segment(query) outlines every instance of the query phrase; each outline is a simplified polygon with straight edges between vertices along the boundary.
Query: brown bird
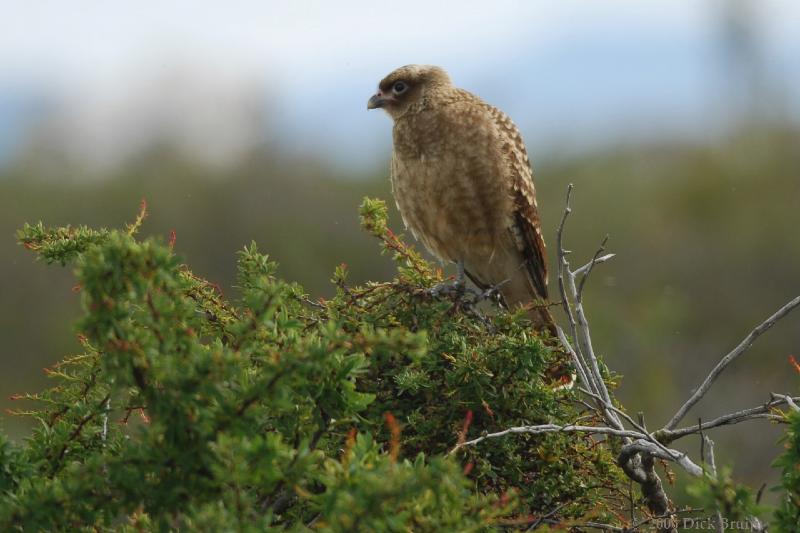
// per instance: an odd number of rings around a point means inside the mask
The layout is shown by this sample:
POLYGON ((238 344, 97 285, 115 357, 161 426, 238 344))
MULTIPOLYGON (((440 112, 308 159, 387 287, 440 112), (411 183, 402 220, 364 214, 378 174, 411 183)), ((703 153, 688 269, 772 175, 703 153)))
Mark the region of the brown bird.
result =
POLYGON ((482 291, 496 286, 507 308, 525 306, 535 328, 556 333, 553 319, 545 305, 548 297, 545 246, 541 231, 531 167, 522 138, 516 126, 506 114, 467 91, 455 87, 444 69, 436 66, 410 65, 396 69, 380 81, 377 93, 368 100, 368 109, 383 108, 394 121, 391 175, 393 194, 405 224, 434 256, 457 264, 461 284, 465 273, 482 291))

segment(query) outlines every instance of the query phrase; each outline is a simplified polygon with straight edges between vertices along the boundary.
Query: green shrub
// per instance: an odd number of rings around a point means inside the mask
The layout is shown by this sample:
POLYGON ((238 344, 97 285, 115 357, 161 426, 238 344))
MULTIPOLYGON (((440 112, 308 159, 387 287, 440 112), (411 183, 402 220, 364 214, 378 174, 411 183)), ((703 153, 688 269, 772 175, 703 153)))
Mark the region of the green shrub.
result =
MULTIPOLYGON (((781 469, 781 486, 777 488, 781 493, 781 501, 775 514, 777 531, 793 532, 800 531, 800 412, 794 411, 788 415, 789 428, 782 440, 785 450, 775 463, 775 466, 781 469)), ((792 360, 796 369, 800 374, 800 367, 792 360)))
POLYGON ((74 264, 84 311, 77 328, 84 350, 47 369, 55 384, 41 393, 22 395, 19 413, 36 418, 39 427, 19 446, 0 438, 0 530, 140 530, 259 531, 269 528, 334 531, 478 531, 502 527, 524 529, 546 514, 549 519, 619 523, 632 498, 629 483, 614 464, 613 451, 601 439, 575 434, 522 435, 485 441, 452 454, 447 453, 462 440, 515 425, 574 422, 582 413, 572 393, 543 386, 541 374, 560 354, 535 334, 521 315, 498 312, 489 317, 458 299, 433 298, 425 289, 442 280, 441 271, 427 262, 387 228, 384 203, 367 199, 361 209, 362 222, 398 264, 396 279, 351 288, 344 264, 334 272, 335 298, 312 302, 300 287, 277 278, 275 265, 252 244, 239 253, 237 299, 227 299, 216 286, 190 272, 168 244, 157 238, 136 239, 145 213, 124 230, 25 226, 17 237, 47 263, 74 264))

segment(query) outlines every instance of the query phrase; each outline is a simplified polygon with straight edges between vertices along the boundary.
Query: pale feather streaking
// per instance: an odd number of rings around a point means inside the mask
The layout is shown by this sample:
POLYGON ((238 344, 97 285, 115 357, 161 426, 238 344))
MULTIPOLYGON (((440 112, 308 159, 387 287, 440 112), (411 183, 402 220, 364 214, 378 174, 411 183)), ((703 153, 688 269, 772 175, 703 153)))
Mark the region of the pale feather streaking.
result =
POLYGON ((545 246, 541 231, 531 167, 522 137, 513 121, 499 109, 488 104, 470 92, 455 87, 444 70, 438 66, 408 65, 395 70, 379 82, 379 91, 369 99, 368 109, 383 108, 394 121, 391 179, 394 196, 405 224, 430 252, 440 259, 460 263, 470 278, 482 289, 498 285, 503 300, 509 308, 525 306, 535 327, 554 332, 554 322, 546 306, 548 296, 545 246))

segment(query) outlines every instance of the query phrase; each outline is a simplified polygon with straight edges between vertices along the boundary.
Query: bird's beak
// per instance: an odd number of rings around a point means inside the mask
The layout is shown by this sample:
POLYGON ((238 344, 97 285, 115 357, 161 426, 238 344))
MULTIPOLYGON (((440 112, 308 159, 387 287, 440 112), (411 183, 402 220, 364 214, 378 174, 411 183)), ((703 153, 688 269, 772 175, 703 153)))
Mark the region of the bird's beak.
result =
POLYGON ((387 100, 380 92, 374 95, 368 100, 367 107, 368 111, 369 109, 382 108, 386 104, 387 100))

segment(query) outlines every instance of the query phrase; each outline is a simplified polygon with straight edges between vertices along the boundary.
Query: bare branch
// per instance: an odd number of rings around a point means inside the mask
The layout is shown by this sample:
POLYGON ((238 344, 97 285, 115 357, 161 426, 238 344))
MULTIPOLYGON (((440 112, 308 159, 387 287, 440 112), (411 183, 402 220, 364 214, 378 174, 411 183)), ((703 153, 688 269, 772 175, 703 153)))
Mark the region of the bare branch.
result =
MULTIPOLYGON (((618 464, 629 478, 639 484, 645 501, 650 512, 656 515, 662 515, 670 513, 670 501, 664 490, 660 479, 655 470, 653 455, 649 454, 644 446, 637 447, 633 442, 622 448, 617 460, 618 464)), ((665 533, 672 533, 677 532, 672 519, 658 529, 665 533)))
MULTIPOLYGON (((789 396, 779 395, 773 393, 773 398, 763 405, 739 411, 721 416, 708 422, 702 423, 702 429, 706 430, 726 425, 731 425, 750 420, 757 419, 767 419, 781 421, 783 417, 770 413, 773 409, 785 404, 790 406, 795 400, 800 402, 800 397, 793 398, 789 396)), ((701 429, 699 425, 695 425, 689 427, 671 430, 661 430, 656 432, 655 435, 661 442, 671 442, 688 435, 699 433, 701 429)))
MULTIPOLYGON (((569 264, 566 258, 567 251, 563 248, 563 234, 564 228, 567 218, 571 212, 570 200, 573 188, 573 184, 568 184, 564 211, 557 232, 558 277, 559 290, 561 297, 562 306, 569 322, 572 338, 577 341, 577 328, 567 292, 565 279, 567 275, 571 275, 569 268, 569 264)), ((580 345, 576 343, 574 350, 567 340, 565 335, 561 332, 559 338, 564 346, 574 357, 574 361, 579 371, 579 375, 582 379, 583 385, 592 390, 596 390, 596 386, 593 382, 587 381, 587 374, 581 370, 585 367, 580 345)), ((558 326, 556 330, 561 330, 558 326)))
POLYGON ((563 330, 560 326, 556 325, 557 334, 562 345, 570 354, 577 371, 580 381, 585 387, 592 388, 596 388, 596 385, 591 381, 589 377, 592 374, 588 374, 585 370, 585 365, 575 350, 569 342, 563 330))
MULTIPOLYGON (((779 413, 770 412, 783 404, 797 411, 800 398, 773 394, 771 400, 763 405, 723 415, 705 424, 675 429, 691 408, 702 399, 722 371, 753 344, 756 339, 800 304, 800 297, 795 298, 750 332, 738 346, 721 360, 665 427, 655 432, 647 431, 642 418, 638 423, 624 411, 614 406, 593 347, 590 328, 583 305, 583 289, 595 265, 611 259, 615 254, 603 254, 608 237, 604 239, 590 262, 573 271, 567 258, 569 251, 564 248, 564 232, 567 219, 572 211, 570 202, 574 186, 570 184, 567 190, 565 207, 557 232, 558 282, 562 306, 567 317, 574 346, 570 342, 565 331, 557 327, 558 338, 573 360, 581 385, 578 390, 592 398, 596 407, 577 399, 605 421, 606 426, 595 427, 572 424, 562 426, 554 424, 514 427, 458 444, 450 453, 454 453, 461 447, 473 445, 488 439, 501 437, 511 434, 539 434, 559 432, 575 432, 621 437, 623 445, 616 461, 629 478, 640 485, 645 502, 653 516, 674 517, 670 501, 655 470, 655 458, 674 462, 693 476, 704 476, 704 470, 696 464, 684 453, 667 447, 669 443, 684 436, 721 426, 757 419, 783 420, 779 413), (632 428, 627 430, 623 420, 632 428)), ((671 521, 658 529, 663 532, 678 531, 671 521)), ((704 450, 700 454, 705 456, 705 443, 710 441, 703 435, 704 450)), ((607 526, 602 529, 619 530, 616 526, 607 526)), ((549 519, 537 523, 551 523, 549 519)))
POLYGON ((608 261, 617 256, 613 252, 605 255, 598 257, 593 258, 593 260, 586 264, 573 271, 573 275, 578 276, 584 274, 586 271, 591 269, 595 265, 603 263, 608 261))
POLYGON ((800 411, 800 407, 794 402, 800 402, 800 397, 792 397, 787 395, 783 395, 774 393, 771 393, 773 398, 777 398, 786 403, 792 410, 796 411, 800 411))
POLYGON ((588 521, 590 522, 564 522, 552 519, 541 519, 538 525, 542 523, 551 525, 564 526, 568 526, 572 528, 592 528, 603 531, 607 531, 625 533, 632 530, 622 527, 596 522, 588 521))
POLYGON ((601 434, 640 439, 646 437, 635 431, 599 426, 586 426, 571 424, 567 425, 547 424, 533 426, 524 426, 512 427, 498 432, 486 434, 472 440, 458 444, 447 454, 450 455, 463 447, 475 445, 485 440, 502 437, 512 434, 534 434, 557 433, 572 433, 577 432, 591 434, 601 434))
MULTIPOLYGON (((609 235, 606 235, 602 241, 600 247, 595 253, 591 260, 587 265, 585 272, 582 277, 579 285, 577 298, 582 299, 582 295, 584 286, 590 275, 600 256, 605 250, 606 245, 609 239, 609 235)), ((577 271, 573 271, 572 273, 573 277, 578 275, 577 271)), ((583 266, 579 270, 583 271, 583 266)))
POLYGON ((714 443, 707 435, 703 434, 702 438, 703 444, 703 459, 707 466, 712 477, 716 477, 717 473, 715 460, 714 447, 714 443))
POLYGON ((618 457, 618 464, 629 461, 636 453, 642 453, 648 456, 668 460, 676 463, 693 476, 700 477, 703 475, 703 469, 688 458, 686 454, 676 450, 668 449, 665 450, 648 440, 643 439, 639 439, 629 444, 623 446, 618 457))
MULTIPOLYGON (((598 390, 596 392, 603 400, 604 407, 611 404, 609 392, 604 384, 598 361, 594 353, 589 326, 582 303, 582 297, 577 288, 574 276, 568 275, 568 282, 570 290, 575 299, 574 304, 577 321, 578 336, 577 340, 583 354, 588 361, 589 365, 588 371, 592 376, 598 390)), ((622 425, 618 418, 606 408, 606 416, 607 422, 613 426, 621 429, 622 425)))
MULTIPOLYGON (((648 433, 641 424, 638 424, 626 413, 612 404, 605 405, 605 407, 613 411, 617 414, 621 416, 633 427, 639 431, 644 434, 648 433)), ((599 402, 603 401, 601 397, 594 393, 581 387, 577 387, 579 391, 591 397, 599 402)))
MULTIPOLYGON (((568 318, 573 337, 576 342, 574 349, 568 348, 565 335, 559 334, 565 347, 574 355, 573 359, 577 367, 583 371, 578 374, 583 378, 583 385, 601 397, 599 403, 604 412, 604 417, 609 425, 621 430, 623 426, 615 414, 607 408, 611 405, 610 396, 606 387, 596 358, 594 354, 588 322, 582 306, 582 296, 576 285, 574 273, 570 270, 570 266, 566 256, 568 252, 564 249, 563 242, 564 229, 567 218, 571 212, 570 202, 573 185, 569 184, 567 191, 565 209, 557 233, 557 247, 559 267, 558 278, 563 307, 568 318), (567 292, 568 287, 574 301, 575 314, 573 312, 567 292)), ((603 248, 601 248, 590 263, 584 276, 585 280, 603 248)))
POLYGON ((713 383, 722 371, 733 361, 748 349, 760 335, 767 331, 800 304, 800 295, 789 302, 750 332, 740 344, 729 353, 723 357, 693 394, 668 423, 664 429, 670 430, 674 429, 687 413, 708 391, 713 383))
MULTIPOLYGON (((708 467, 710 475, 714 478, 716 478, 717 474, 714 451, 714 442, 709 437, 702 433, 702 438, 703 460, 708 467)), ((718 506, 715 512, 715 526, 717 533, 724 533, 723 518, 718 506)))
MULTIPOLYGON (((568 343, 563 331, 559 331, 559 339, 572 356, 581 377, 583 386, 590 391, 602 413, 603 419, 616 431, 625 432, 624 427, 617 414, 599 368, 599 364, 594 354, 589 326, 582 306, 582 292, 577 289, 575 281, 576 273, 583 274, 582 286, 594 265, 598 262, 601 251, 596 254, 588 265, 573 272, 566 257, 568 253, 563 244, 564 227, 571 210, 570 202, 573 185, 569 184, 567 192, 565 209, 557 233, 558 273, 559 288, 565 313, 569 321, 571 331, 576 343, 574 348, 568 343), (575 309, 574 315, 567 292, 567 286, 572 295, 575 309)), ((620 464, 628 477, 640 484, 644 498, 650 511, 656 515, 667 513, 670 507, 670 502, 655 471, 653 457, 643 452, 640 457, 637 452, 635 458, 629 458, 620 464)), ((642 431, 639 437, 650 440, 653 447, 657 449, 665 447, 646 431, 642 431)), ((622 434, 623 443, 629 445, 634 441, 628 432, 622 434)), ((670 533, 677 530, 671 526, 665 526, 659 529, 670 533)), ((661 450, 662 453, 672 456, 668 451, 661 450)))

